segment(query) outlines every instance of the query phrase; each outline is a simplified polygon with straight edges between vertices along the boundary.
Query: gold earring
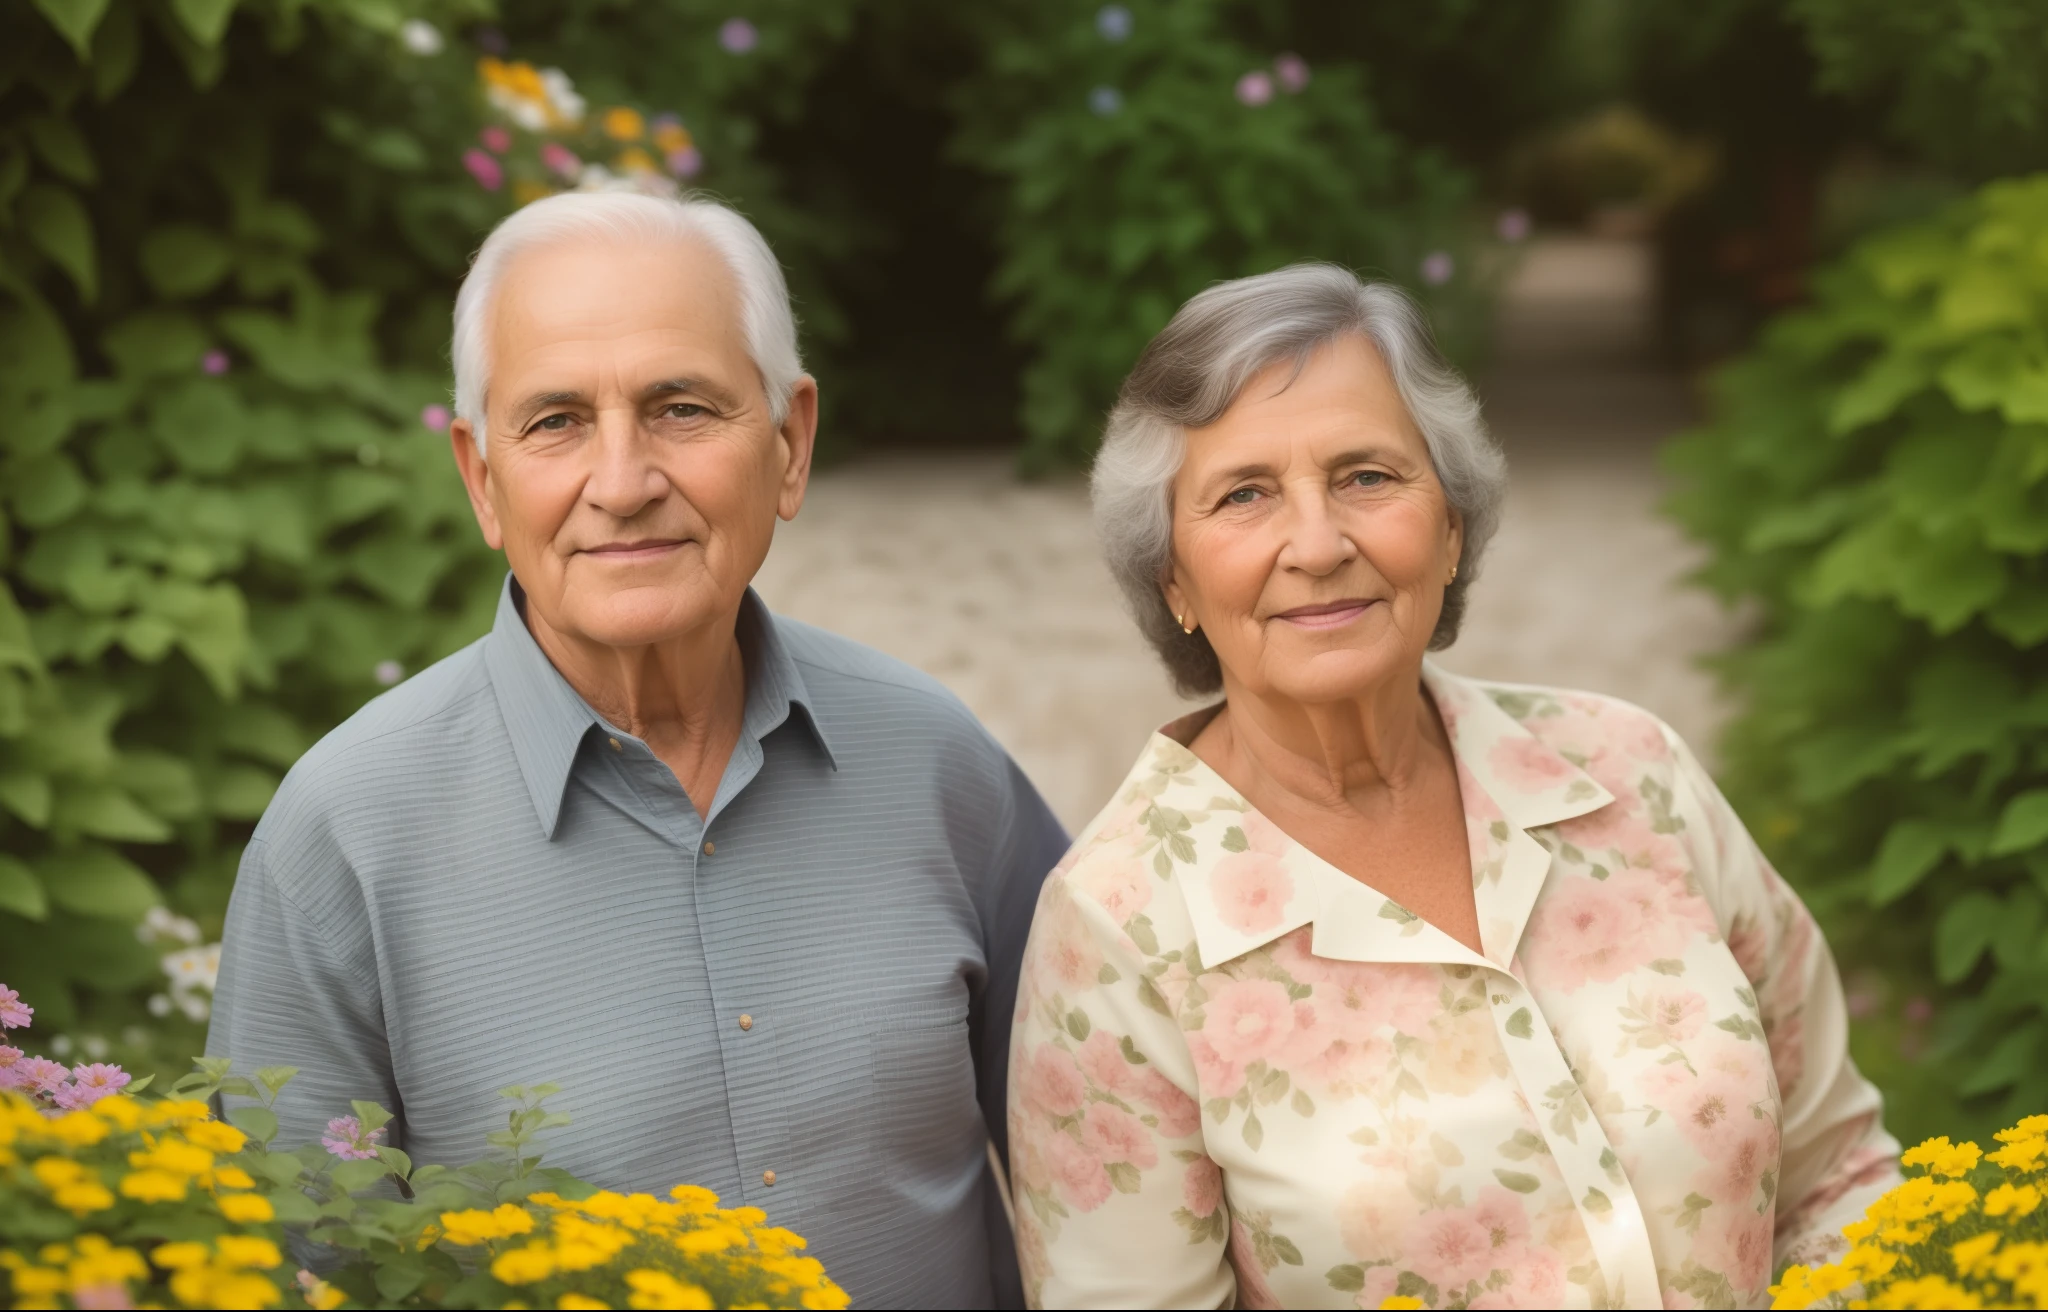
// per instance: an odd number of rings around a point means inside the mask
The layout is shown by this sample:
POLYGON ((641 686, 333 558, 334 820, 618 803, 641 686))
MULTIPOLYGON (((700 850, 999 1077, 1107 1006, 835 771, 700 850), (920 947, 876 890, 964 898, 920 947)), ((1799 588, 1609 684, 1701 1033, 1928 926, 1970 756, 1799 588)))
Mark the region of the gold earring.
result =
POLYGON ((1450 573, 1449 582, 1454 583, 1457 577, 1458 571, 1458 567, 1454 564, 1451 568, 1450 573))
POLYGON ((1176 612, 1174 617, 1177 623, 1181 628, 1184 634, 1191 636, 1195 630, 1196 625, 1188 624, 1181 613, 1176 612))

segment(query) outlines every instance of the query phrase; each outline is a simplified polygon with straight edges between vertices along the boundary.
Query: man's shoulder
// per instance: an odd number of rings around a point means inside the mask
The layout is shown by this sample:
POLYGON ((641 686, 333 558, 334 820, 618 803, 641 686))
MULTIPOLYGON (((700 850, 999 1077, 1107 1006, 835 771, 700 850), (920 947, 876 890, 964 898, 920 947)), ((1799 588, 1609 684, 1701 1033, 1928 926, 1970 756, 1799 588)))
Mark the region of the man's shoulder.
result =
POLYGON ((958 697, 936 679, 905 662, 840 635, 779 615, 775 616, 776 634, 799 671, 816 713, 825 721, 866 721, 878 718, 1001 752, 983 725, 958 697))
POLYGON ((259 827, 259 836, 273 841, 311 806, 322 806, 386 789, 416 787, 421 768, 428 768, 449 750, 474 741, 473 729, 480 716, 498 716, 484 657, 485 639, 479 639, 370 701, 320 739, 290 770, 259 827))

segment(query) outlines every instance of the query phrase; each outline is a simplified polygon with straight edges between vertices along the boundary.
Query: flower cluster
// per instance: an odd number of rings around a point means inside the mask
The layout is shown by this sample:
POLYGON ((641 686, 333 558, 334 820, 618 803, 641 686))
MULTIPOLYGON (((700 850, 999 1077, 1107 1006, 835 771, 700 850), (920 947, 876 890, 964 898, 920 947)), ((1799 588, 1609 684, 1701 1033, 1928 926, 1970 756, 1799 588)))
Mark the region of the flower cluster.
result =
MULTIPOLYGON (((83 1110, 124 1089, 130 1082, 130 1076, 118 1066, 96 1062, 82 1063, 70 1068, 48 1058, 30 1056, 10 1044, 0 1043, 0 1091, 19 1094, 38 1107, 55 1112, 83 1110)), ((30 1028, 34 1009, 22 1003, 17 992, 0 983, 0 1031, 30 1028)))
MULTIPOLYGON (((159 962, 169 985, 167 991, 152 996, 147 1003, 151 1014, 161 1018, 175 1012, 194 1022, 205 1022, 211 1015, 211 998, 216 986, 222 951, 221 943, 204 944, 197 923, 159 906, 151 908, 136 931, 138 940, 149 946, 170 946, 159 962)), ((208 372, 224 372, 227 366, 226 356, 221 355, 220 369, 208 372)))
POLYGON ((1902 1156, 1909 1178, 1872 1204, 1863 1218, 1842 1231, 1853 1247, 1836 1262, 1818 1267, 1790 1266, 1772 1289, 1774 1308, 1800 1309, 1843 1304, 1853 1308, 1973 1308, 2048 1307, 2048 1208, 2042 1207, 2048 1182, 2048 1115, 2033 1115, 1996 1135, 2001 1147, 1986 1155, 1976 1143, 1953 1144, 1946 1136, 1926 1141, 1902 1156))
POLYGON ((593 191, 623 190, 668 197, 702 170, 703 160, 692 135, 674 113, 648 116, 631 107, 615 106, 593 115, 569 78, 560 69, 537 69, 528 63, 485 57, 478 64, 486 101, 501 121, 483 128, 476 145, 465 152, 462 163, 480 187, 496 193, 510 184, 511 198, 520 205, 566 190, 593 191))

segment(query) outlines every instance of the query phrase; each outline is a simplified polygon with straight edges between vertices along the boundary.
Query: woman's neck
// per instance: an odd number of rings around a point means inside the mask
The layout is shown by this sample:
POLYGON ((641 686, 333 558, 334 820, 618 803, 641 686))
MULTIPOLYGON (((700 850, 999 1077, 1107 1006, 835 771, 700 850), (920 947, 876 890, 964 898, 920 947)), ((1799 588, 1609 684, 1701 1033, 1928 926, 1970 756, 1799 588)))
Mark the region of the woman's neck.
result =
POLYGON ((1428 763, 1449 755, 1448 738, 1423 687, 1419 669, 1370 688, 1356 698, 1333 702, 1307 703, 1273 693, 1258 693, 1226 682, 1226 706, 1195 738, 1190 748, 1235 784, 1252 797, 1277 793, 1322 810, 1371 811, 1376 800, 1404 792, 1428 763))

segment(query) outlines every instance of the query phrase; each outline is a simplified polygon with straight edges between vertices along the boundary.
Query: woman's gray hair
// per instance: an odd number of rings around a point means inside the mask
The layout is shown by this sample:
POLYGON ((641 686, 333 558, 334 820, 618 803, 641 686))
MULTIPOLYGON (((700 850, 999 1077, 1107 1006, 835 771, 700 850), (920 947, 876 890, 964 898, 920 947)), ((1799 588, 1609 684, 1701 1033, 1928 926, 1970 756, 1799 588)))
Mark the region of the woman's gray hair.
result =
POLYGON ((1093 519, 1109 565, 1143 633, 1161 656, 1179 690, 1192 696, 1221 689, 1222 669, 1203 631, 1185 635, 1162 594, 1172 555, 1173 484, 1184 459, 1186 430, 1216 423, 1256 376, 1275 365, 1291 362, 1297 374, 1319 348, 1349 336, 1362 336, 1375 347, 1425 442, 1446 498, 1464 528, 1457 578, 1448 586, 1429 649, 1442 649, 1454 642, 1482 553, 1497 527, 1506 485, 1505 458, 1483 423, 1479 402, 1465 381, 1443 360, 1420 307, 1394 284, 1362 281, 1348 270, 1328 263, 1301 263, 1271 273, 1218 284, 1190 299, 1147 347, 1122 387, 1092 471, 1093 519))

